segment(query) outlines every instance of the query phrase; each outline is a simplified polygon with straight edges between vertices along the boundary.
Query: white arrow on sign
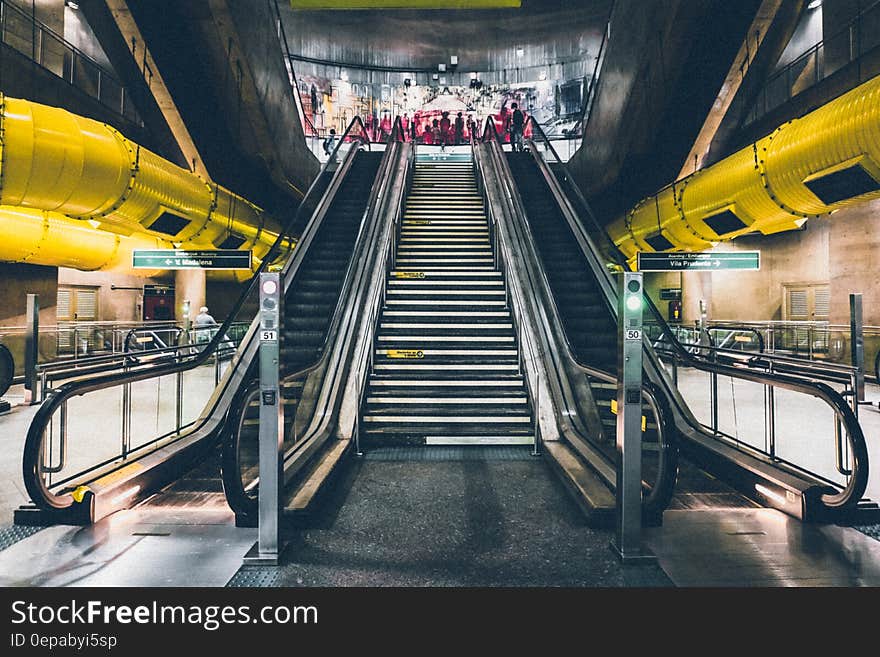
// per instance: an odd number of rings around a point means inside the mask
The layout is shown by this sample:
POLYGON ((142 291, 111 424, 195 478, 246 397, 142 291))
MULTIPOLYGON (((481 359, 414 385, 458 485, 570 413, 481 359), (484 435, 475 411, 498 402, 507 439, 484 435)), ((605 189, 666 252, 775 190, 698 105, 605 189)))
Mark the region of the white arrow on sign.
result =
POLYGON ((170 259, 166 259, 165 264, 169 265, 172 264, 172 260, 170 259))

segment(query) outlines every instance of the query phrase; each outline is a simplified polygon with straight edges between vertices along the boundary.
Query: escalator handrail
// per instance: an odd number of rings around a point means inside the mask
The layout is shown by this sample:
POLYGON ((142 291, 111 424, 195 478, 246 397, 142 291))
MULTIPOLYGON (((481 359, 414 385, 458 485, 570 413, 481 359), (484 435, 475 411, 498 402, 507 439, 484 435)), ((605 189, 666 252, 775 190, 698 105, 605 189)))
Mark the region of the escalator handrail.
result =
MULTIPOLYGON (((643 502, 646 514, 651 515, 658 513, 666 507, 674 491, 675 479, 675 468, 673 464, 676 459, 677 449, 674 439, 675 434, 674 425, 666 404, 661 403, 662 396, 658 386, 650 381, 643 381, 642 393, 655 413, 658 429, 658 435, 665 462, 656 482, 643 502)), ((567 359, 574 368, 583 373, 608 383, 618 384, 618 378, 613 374, 581 362, 575 355, 565 331, 561 326, 560 330, 544 329, 551 334, 560 335, 563 339, 563 358, 567 359)), ((546 273, 542 267, 536 267, 536 273, 541 279, 545 289, 551 290, 546 273)), ((549 300, 555 312, 550 314, 557 319, 561 316, 554 296, 550 293, 549 300)), ((507 180, 506 194, 514 205, 518 204, 514 197, 511 181, 507 180)), ((531 236, 531 230, 526 222, 521 222, 520 229, 528 240, 531 236)), ((502 154, 496 153, 497 158, 496 167, 501 171, 505 171, 502 154)), ((489 127, 488 131, 494 134, 494 125, 489 127)), ((532 288, 533 297, 537 298, 537 291, 532 288)), ((500 152, 500 142, 498 148, 500 152)))
MULTIPOLYGON (((355 282, 354 269, 359 263, 359 246, 370 243, 375 229, 375 223, 367 220, 374 215, 376 207, 384 198, 394 153, 393 144, 404 141, 401 118, 397 118, 386 142, 386 153, 379 168, 368 196, 368 200, 362 215, 357 235, 353 243, 352 254, 344 276, 344 283, 323 339, 320 355, 312 362, 284 375, 284 381, 295 380, 316 371, 325 365, 333 352, 332 346, 336 344, 341 327, 343 317, 352 302, 351 298, 355 282)), ((233 465, 234 476, 228 476, 224 471, 224 486, 227 490, 227 499, 229 499, 229 486, 235 486, 235 493, 231 496, 243 504, 248 492, 254 491, 259 483, 259 475, 245 487, 238 473, 241 468, 237 465, 233 465)), ((286 471, 285 465, 310 443, 315 432, 311 430, 314 420, 324 412, 316 408, 303 435, 281 455, 282 468, 286 471)), ((285 472, 282 482, 286 483, 287 477, 285 472)), ((237 513, 243 509, 235 509, 237 513)))
MULTIPOLYGON (((330 336, 335 333, 343 315, 346 305, 343 301, 350 292, 353 284, 352 272, 358 259, 358 253, 357 246, 363 241, 367 228, 367 223, 364 219, 371 216, 383 196, 382 190, 386 184, 387 172, 390 167, 390 157, 383 157, 368 198, 368 202, 364 211, 358 233, 355 239, 353 253, 346 270, 344 278, 345 284, 340 292, 339 299, 324 337, 321 348, 321 355, 310 364, 290 373, 285 373, 284 378, 288 380, 298 378, 317 369, 330 357, 330 336)), ((398 116, 386 142, 386 150, 391 151, 392 144, 403 141, 403 130, 401 126, 401 118, 398 116)))
POLYGON ((46 429, 59 407, 68 399, 102 389, 191 370, 205 363, 225 341, 223 337, 259 283, 259 277, 280 254, 282 248, 292 249, 287 233, 308 207, 312 196, 319 187, 319 182, 327 171, 340 147, 356 126, 365 131, 363 121, 356 115, 351 121, 332 154, 312 182, 296 213, 289 218, 237 301, 211 341, 191 358, 173 363, 165 363, 148 368, 103 374, 94 377, 65 384, 54 390, 35 413, 28 430, 23 451, 22 468, 24 483, 32 502, 43 508, 65 508, 74 502, 70 494, 59 496, 51 495, 44 484, 40 465, 43 441, 46 429))
MULTIPOLYGON (((858 503, 866 490, 868 479, 868 455, 863 431, 852 409, 843 397, 828 385, 818 381, 807 381, 782 374, 763 373, 720 364, 698 357, 684 349, 672 333, 668 325, 646 294, 644 300, 663 332, 671 338, 670 342, 673 350, 681 360, 700 370, 748 380, 765 385, 782 387, 797 392, 814 396, 826 402, 832 409, 845 428, 853 458, 852 474, 846 486, 837 494, 823 494, 822 500, 828 507, 839 508, 858 503)), ((530 117, 533 128, 551 151, 565 174, 566 181, 596 229, 610 243, 612 255, 626 261, 604 229, 600 227, 589 205, 573 182, 570 174, 537 121, 530 117)), ((689 420, 692 414, 686 412, 685 418, 689 420)))

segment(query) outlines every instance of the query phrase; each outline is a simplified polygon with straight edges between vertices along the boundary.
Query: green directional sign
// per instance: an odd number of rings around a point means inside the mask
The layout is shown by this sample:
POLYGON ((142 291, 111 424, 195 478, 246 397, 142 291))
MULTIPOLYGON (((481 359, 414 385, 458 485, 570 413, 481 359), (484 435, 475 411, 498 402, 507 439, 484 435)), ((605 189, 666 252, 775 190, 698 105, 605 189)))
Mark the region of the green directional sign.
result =
POLYGON ((637 270, 644 272, 683 271, 708 271, 731 270, 756 271, 760 269, 760 251, 737 251, 735 252, 670 252, 656 253, 638 252, 637 257, 637 270))
POLYGON ((165 249, 153 250, 135 249, 133 253, 133 268, 166 269, 170 270, 183 269, 202 269, 219 270, 252 269, 252 252, 248 250, 185 250, 165 249))

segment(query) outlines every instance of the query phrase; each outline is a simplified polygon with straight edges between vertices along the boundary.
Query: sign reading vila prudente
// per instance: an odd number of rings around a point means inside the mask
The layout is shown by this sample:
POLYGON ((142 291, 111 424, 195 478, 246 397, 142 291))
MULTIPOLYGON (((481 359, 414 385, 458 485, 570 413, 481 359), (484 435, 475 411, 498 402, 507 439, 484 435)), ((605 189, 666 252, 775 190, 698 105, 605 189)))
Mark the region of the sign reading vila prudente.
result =
POLYGON ((252 252, 248 250, 185 250, 165 249, 151 250, 135 249, 133 253, 133 268, 168 269, 204 269, 217 270, 252 269, 252 252))
POLYGON ((706 271, 729 270, 747 270, 756 271, 760 269, 760 251, 736 251, 732 252, 661 252, 657 253, 639 252, 637 256, 637 270, 642 272, 699 270, 706 271))

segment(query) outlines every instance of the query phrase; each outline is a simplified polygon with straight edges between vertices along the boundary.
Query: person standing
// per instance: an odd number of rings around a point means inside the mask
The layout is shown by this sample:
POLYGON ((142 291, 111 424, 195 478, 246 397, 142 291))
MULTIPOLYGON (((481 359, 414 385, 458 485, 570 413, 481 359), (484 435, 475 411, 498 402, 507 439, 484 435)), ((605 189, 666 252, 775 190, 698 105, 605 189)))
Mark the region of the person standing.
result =
POLYGON ((463 143, 464 129, 464 121, 462 112, 458 112, 455 121, 454 125, 455 143, 457 145, 463 143))
POLYGON ((452 125, 449 116, 449 112, 443 111, 441 117, 440 123, 441 137, 441 150, 445 150, 445 145, 451 142, 451 131, 452 125))
POLYGON ((219 325, 210 313, 208 307, 203 306, 199 309, 199 313, 194 320, 194 326, 196 334, 196 343, 205 343, 210 341, 214 334, 212 328, 219 325))
POLYGON ((523 148, 522 143, 523 131, 525 119, 523 112, 519 109, 517 103, 512 103, 512 112, 510 116, 509 130, 510 136, 511 150, 515 152, 521 152, 523 148))

